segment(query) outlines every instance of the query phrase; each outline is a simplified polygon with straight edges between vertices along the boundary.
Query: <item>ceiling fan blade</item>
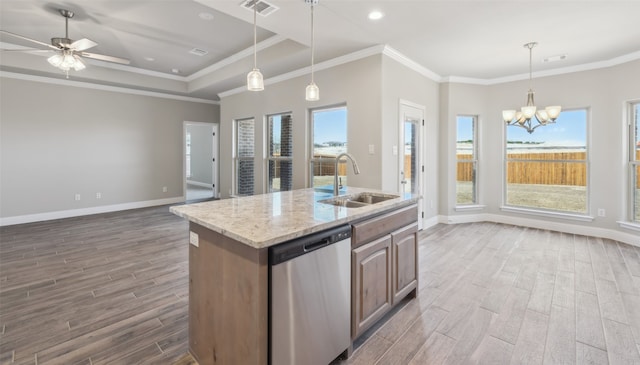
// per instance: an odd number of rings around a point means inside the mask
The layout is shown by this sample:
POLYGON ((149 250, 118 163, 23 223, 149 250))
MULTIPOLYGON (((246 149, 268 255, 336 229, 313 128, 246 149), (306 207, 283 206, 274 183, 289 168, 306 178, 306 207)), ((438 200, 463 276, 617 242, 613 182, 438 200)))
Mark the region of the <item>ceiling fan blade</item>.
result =
POLYGON ((97 46, 97 43, 93 41, 86 38, 84 38, 73 42, 70 46, 70 48, 75 50, 78 51, 83 51, 90 48, 97 46))
POLYGON ((22 49, 0 49, 1 52, 23 52, 27 53, 44 52, 51 52, 51 50, 47 50, 30 48, 26 48, 22 49))
POLYGON ((115 63, 123 64, 127 65, 130 64, 130 60, 122 58, 104 55, 92 53, 84 52, 79 52, 77 53, 83 57, 84 57, 115 63))
POLYGON ((0 33, 12 36, 18 38, 28 41, 45 46, 52 49, 58 50, 61 49, 57 47, 47 43, 42 42, 29 38, 13 33, 7 31, 1 30, 0 29, 0 33))

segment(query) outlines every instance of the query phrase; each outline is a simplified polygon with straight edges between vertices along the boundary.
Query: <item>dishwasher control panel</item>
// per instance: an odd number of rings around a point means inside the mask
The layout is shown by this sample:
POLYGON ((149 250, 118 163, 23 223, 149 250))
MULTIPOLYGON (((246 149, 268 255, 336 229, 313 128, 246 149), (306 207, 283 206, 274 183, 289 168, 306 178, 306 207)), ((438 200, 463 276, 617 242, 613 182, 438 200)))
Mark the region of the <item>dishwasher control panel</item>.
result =
POLYGON ((269 249, 269 260, 271 265, 275 265, 289 260, 324 247, 351 237, 351 225, 345 225, 338 227, 332 228, 324 231, 318 232, 302 237, 274 246, 269 249))

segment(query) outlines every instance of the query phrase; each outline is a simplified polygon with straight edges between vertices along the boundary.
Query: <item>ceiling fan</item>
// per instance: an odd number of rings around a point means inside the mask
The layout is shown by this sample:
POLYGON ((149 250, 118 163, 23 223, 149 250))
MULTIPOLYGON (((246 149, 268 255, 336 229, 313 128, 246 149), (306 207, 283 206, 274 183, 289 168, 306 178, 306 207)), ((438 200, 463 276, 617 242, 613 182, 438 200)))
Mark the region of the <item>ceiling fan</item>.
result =
MULTIPOLYGON (((94 53, 84 52, 88 49, 97 46, 97 43, 89 39, 85 38, 75 41, 69 38, 68 29, 68 21, 75 15, 72 11, 64 9, 59 9, 60 14, 65 18, 65 38, 55 37, 51 39, 51 44, 46 43, 0 29, 0 33, 18 38, 50 48, 49 50, 35 50, 38 51, 57 51, 54 55, 48 58, 49 63, 65 72, 68 79, 68 72, 72 69, 79 71, 87 67, 81 58, 87 58, 121 64, 128 64, 131 62, 127 59, 94 53)), ((34 50, 17 50, 29 52, 34 50)))

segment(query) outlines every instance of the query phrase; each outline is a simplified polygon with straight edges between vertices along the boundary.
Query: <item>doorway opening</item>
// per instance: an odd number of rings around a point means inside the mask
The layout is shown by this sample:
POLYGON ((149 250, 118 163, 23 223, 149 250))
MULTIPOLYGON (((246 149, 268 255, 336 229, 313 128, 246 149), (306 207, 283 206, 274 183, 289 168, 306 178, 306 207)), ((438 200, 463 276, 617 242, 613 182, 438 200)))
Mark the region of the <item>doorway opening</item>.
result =
MULTIPOLYGON (((422 157, 423 155, 423 132, 425 107, 417 104, 402 100, 401 99, 399 107, 400 113, 399 127, 400 145, 399 162, 399 192, 421 195, 423 194, 423 177, 424 169, 422 157)), ((422 229, 422 221, 424 209, 423 204, 418 204, 418 215, 419 229, 422 229)))
POLYGON ((218 124, 213 123, 191 122, 184 121, 183 126, 184 156, 183 160, 184 164, 183 174, 184 180, 184 194, 186 202, 190 202, 210 200, 218 197, 218 163, 217 159, 218 149, 218 124))

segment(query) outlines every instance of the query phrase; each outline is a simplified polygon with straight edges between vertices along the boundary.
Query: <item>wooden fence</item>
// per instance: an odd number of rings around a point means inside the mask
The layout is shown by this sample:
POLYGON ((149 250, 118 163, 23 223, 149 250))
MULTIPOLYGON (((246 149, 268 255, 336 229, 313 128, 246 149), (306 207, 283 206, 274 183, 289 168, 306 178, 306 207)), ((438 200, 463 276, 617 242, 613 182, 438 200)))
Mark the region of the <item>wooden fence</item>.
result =
MULTIPOLYGON (((508 178, 508 183, 529 184, 563 185, 586 186, 587 173, 586 172, 586 163, 582 162, 586 159, 586 152, 555 152, 551 153, 528 153, 508 154, 509 159, 543 160, 546 162, 510 161, 508 164, 509 171, 508 178), (577 162, 567 162, 563 160, 572 160, 577 162), (560 160, 563 162, 552 162, 560 160)), ((472 163, 458 163, 457 170, 457 181, 472 181, 473 167, 472 163)), ((456 159, 460 160, 472 158, 470 154, 458 154, 456 159)), ((637 150, 637 157, 640 161, 640 150, 637 150)), ((638 179, 637 186, 640 190, 640 179, 638 179)))

